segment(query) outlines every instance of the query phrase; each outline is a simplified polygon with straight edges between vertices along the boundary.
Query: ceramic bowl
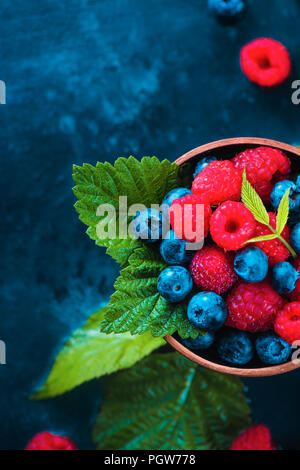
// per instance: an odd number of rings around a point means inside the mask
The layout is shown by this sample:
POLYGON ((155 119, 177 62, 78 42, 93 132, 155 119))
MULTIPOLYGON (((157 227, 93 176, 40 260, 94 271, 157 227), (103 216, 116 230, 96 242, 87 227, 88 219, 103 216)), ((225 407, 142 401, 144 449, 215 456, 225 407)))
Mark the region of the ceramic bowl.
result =
MULTIPOLYGON (((214 142, 200 146, 186 153, 175 161, 180 166, 189 163, 194 164, 206 155, 212 155, 224 159, 231 158, 238 153, 248 148, 260 146, 269 146, 284 151, 291 160, 293 172, 300 172, 300 149, 284 143, 272 140, 260 138, 232 138, 214 142)), ((264 377, 282 374, 297 369, 300 365, 292 362, 288 362, 280 365, 266 367, 246 368, 248 367, 239 368, 230 366, 215 362, 208 357, 201 357, 201 352, 193 352, 180 343, 174 336, 165 336, 166 342, 178 352, 192 361, 202 366, 221 373, 246 377, 264 377)))

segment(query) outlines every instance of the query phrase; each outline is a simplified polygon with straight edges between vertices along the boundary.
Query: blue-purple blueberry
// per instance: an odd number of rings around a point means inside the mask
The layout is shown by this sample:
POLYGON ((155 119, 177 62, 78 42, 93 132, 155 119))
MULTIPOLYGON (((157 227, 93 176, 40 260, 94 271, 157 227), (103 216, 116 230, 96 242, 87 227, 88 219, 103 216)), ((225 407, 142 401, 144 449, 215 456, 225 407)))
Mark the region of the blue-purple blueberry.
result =
POLYGON ((162 271, 158 279, 157 286, 158 291, 160 295, 170 302, 175 303, 184 300, 191 291, 193 287, 193 281, 191 276, 188 270, 181 266, 170 266, 162 271))
POLYGON ((219 355, 222 360, 228 363, 235 365, 242 365, 246 364, 251 361, 254 355, 254 347, 251 340, 249 333, 241 331, 236 330, 228 333, 223 336, 220 340, 218 344, 217 349, 219 355))
POLYGON ((149 208, 144 210, 137 212, 134 217, 131 224, 131 229, 134 235, 138 238, 143 240, 148 243, 154 243, 162 238, 163 225, 162 214, 156 209, 149 208))
POLYGON ((290 239, 292 245, 295 250, 299 255, 300 253, 300 223, 297 223, 293 228, 291 232, 290 239))
POLYGON ((188 264, 191 260, 194 254, 194 252, 187 250, 187 241, 183 240, 177 238, 173 230, 170 230, 162 241, 160 245, 160 252, 165 262, 170 265, 184 265, 188 264))
POLYGON ((212 157, 205 157, 200 160, 197 164, 195 168, 195 170, 193 176, 194 178, 206 167, 212 162, 218 160, 216 159, 218 158, 210 156, 212 157))
POLYGON ((174 200, 179 199, 192 194, 191 190, 190 190, 186 188, 179 187, 172 190, 165 196, 162 202, 162 204, 171 207, 172 204, 174 200))
POLYGON ((267 275, 268 271, 268 259, 266 255, 263 251, 256 247, 249 247, 236 255, 234 262, 234 269, 238 276, 248 282, 260 282, 264 280, 267 275))
POLYGON ((187 339, 182 341, 183 345, 189 349, 194 350, 202 350, 207 349, 213 344, 215 337, 215 336, 214 332, 210 331, 208 332, 207 332, 203 335, 199 334, 199 335, 196 339, 190 338, 187 339))
POLYGON ((300 197, 296 184, 292 181, 288 180, 284 180, 275 184, 271 193, 271 201, 273 208, 277 210, 283 197, 286 193, 288 189, 290 189, 289 196, 289 207, 290 213, 294 213, 300 210, 300 197))
POLYGON ((299 272, 288 262, 280 262, 273 267, 271 281, 272 279, 272 284, 274 288, 279 294, 284 295, 291 293, 296 287, 296 283, 300 276, 299 272))
POLYGON ((209 0, 208 3, 209 7, 217 17, 221 21, 227 23, 232 23, 237 21, 243 17, 245 10, 245 0, 209 0))
POLYGON ((286 362, 289 358, 291 354, 292 350, 292 346, 279 336, 273 332, 262 333, 257 339, 256 342, 256 350, 258 355, 262 362, 272 365, 281 364, 286 362))
POLYGON ((222 327, 226 321, 227 315, 227 310, 225 301, 221 296, 213 292, 201 292, 193 296, 188 305, 187 315, 189 320, 196 328, 206 331, 213 331, 222 327))

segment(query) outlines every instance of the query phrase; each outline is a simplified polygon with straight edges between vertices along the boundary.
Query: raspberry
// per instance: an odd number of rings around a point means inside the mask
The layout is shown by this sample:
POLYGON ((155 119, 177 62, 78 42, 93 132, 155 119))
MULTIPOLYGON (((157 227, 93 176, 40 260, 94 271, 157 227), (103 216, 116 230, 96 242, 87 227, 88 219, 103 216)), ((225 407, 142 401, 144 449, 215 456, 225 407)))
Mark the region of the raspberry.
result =
POLYGON ((78 450, 74 442, 70 438, 57 435, 51 433, 46 431, 47 432, 42 432, 37 434, 30 440, 25 449, 26 450, 78 450))
POLYGON ((285 305, 285 306, 278 314, 275 321, 274 328, 277 334, 291 345, 295 341, 300 340, 300 302, 293 302, 285 305))
MULTIPOLYGON (((285 246, 278 238, 273 240, 261 241, 253 244, 263 251, 264 251, 268 258, 269 266, 272 267, 277 263, 285 261, 289 258, 290 254, 289 250, 285 246)), ((255 237, 267 235, 272 233, 267 226, 257 222, 255 237)), ((289 243, 289 238, 290 232, 289 228, 287 224, 281 234, 281 236, 289 243)), ((276 226, 276 214, 270 212, 269 215, 270 224, 275 230, 276 226)))
POLYGON ((290 160, 284 152, 278 149, 273 149, 269 147, 269 149, 267 146, 269 155, 271 156, 271 152, 273 156, 277 161, 278 167, 278 172, 275 176, 276 182, 282 180, 280 179, 284 178, 290 173, 291 169, 291 162, 290 160), (273 152, 270 151, 273 150, 273 152))
POLYGON ((193 280, 196 285, 204 290, 211 291, 220 294, 224 293, 230 289, 238 279, 233 267, 233 258, 230 254, 226 253, 220 248, 213 246, 205 246, 195 254, 190 266, 190 270, 193 280))
POLYGON ((231 450, 276 450, 276 446, 274 445, 270 431, 268 427, 264 425, 256 425, 249 428, 240 434, 234 441, 231 446, 231 450))
POLYGON ((242 177, 241 173, 234 168, 232 162, 228 160, 222 161, 214 161, 208 164, 195 178, 192 187, 193 194, 203 196, 208 203, 212 206, 217 205, 228 200, 239 201, 241 194, 241 189, 242 177))
POLYGON ((291 165, 290 161, 286 155, 280 150, 262 146, 252 149, 248 149, 234 157, 232 161, 234 167, 242 172, 245 167, 248 180, 253 186, 264 201, 270 201, 270 195, 272 191, 274 183, 285 177, 289 174, 291 165))
POLYGON ((250 283, 242 282, 236 286, 227 298, 228 315, 226 324, 237 329, 252 332, 262 332, 271 329, 277 314, 283 307, 285 302, 283 298, 275 291, 267 281, 257 283, 250 283))
POLYGON ((197 241, 197 242, 201 241, 201 235, 203 231, 204 238, 207 236, 209 228, 209 223, 212 212, 210 205, 203 201, 203 198, 195 195, 188 195, 182 198, 174 200, 170 209, 169 208, 170 222, 173 230, 178 238, 191 242, 197 241), (197 217, 197 205, 203 205, 204 213, 204 225, 202 218, 197 217), (190 212, 187 207, 188 205, 192 206, 190 212), (178 214, 178 206, 182 207, 181 210, 178 214), (194 233, 188 233, 191 229, 194 233))
MULTIPOLYGON (((293 301, 300 301, 300 279, 298 279, 296 283, 296 286, 294 290, 289 294, 289 298, 293 301)), ((294 263, 293 263, 296 270, 300 273, 300 255, 295 261, 294 263)))
POLYGON ((254 235, 256 228, 256 223, 254 218, 250 211, 240 202, 228 201, 220 205, 212 215, 210 223, 210 230, 213 240, 221 247, 228 251, 241 249, 244 243, 254 235))
POLYGON ((281 43, 270 38, 259 38, 244 46, 241 51, 240 56, 240 61, 242 70, 249 80, 256 83, 261 86, 266 87, 270 87, 281 84, 283 82, 287 79, 291 72, 291 62, 289 54, 286 48, 281 43))

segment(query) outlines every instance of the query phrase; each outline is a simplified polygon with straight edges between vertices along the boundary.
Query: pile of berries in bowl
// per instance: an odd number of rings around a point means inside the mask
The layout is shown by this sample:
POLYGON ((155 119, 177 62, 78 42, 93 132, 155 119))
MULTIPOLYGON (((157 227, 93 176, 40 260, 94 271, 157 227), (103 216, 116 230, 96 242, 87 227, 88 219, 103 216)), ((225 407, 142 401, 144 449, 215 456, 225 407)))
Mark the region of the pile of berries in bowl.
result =
POLYGON ((300 338, 300 250, 300 180, 291 164, 290 155, 277 148, 262 146, 246 148, 237 153, 233 145, 223 153, 221 148, 214 154, 209 152, 193 163, 188 162, 191 175, 191 188, 176 188, 164 197, 163 204, 169 205, 169 217, 172 230, 160 242, 160 252, 168 267, 162 271, 158 279, 157 288, 162 297, 173 303, 188 301, 187 318, 202 333, 195 339, 174 338, 192 352, 215 363, 232 367, 260 368, 282 364, 290 361, 294 345, 300 338), (200 226, 204 245, 196 251, 190 248, 196 239, 197 217, 196 205, 202 205, 202 222, 200 226), (192 238, 185 236, 185 226, 188 222, 193 227, 192 238), (179 221, 178 217, 178 206, 182 209, 179 221), (184 211, 189 206, 192 210, 184 211))

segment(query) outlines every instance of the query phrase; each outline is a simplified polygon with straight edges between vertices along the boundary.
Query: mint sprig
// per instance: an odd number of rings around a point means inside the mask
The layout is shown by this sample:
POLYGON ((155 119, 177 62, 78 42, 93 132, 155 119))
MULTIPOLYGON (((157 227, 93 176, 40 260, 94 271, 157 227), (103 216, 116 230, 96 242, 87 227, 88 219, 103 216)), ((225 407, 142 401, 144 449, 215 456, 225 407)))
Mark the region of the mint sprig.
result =
POLYGON ((289 200, 290 188, 289 188, 281 200, 279 205, 278 210, 276 221, 276 232, 280 234, 281 234, 288 220, 289 208, 289 200))
POLYGON ((288 220, 289 210, 289 197, 290 189, 287 190, 280 203, 277 214, 276 221, 276 230, 270 225, 269 216, 261 198, 247 179, 245 170, 244 169, 242 184, 242 201, 252 214, 257 221, 267 226, 272 233, 270 234, 250 239, 245 243, 252 243, 276 239, 278 238, 286 247, 294 258, 296 258, 297 254, 288 242, 283 238, 281 234, 288 220))
POLYGON ((256 220, 261 223, 265 225, 269 225, 269 216, 267 211, 259 195, 252 186, 247 179, 245 169, 243 173, 242 190, 242 200, 244 204, 251 212, 256 220))

